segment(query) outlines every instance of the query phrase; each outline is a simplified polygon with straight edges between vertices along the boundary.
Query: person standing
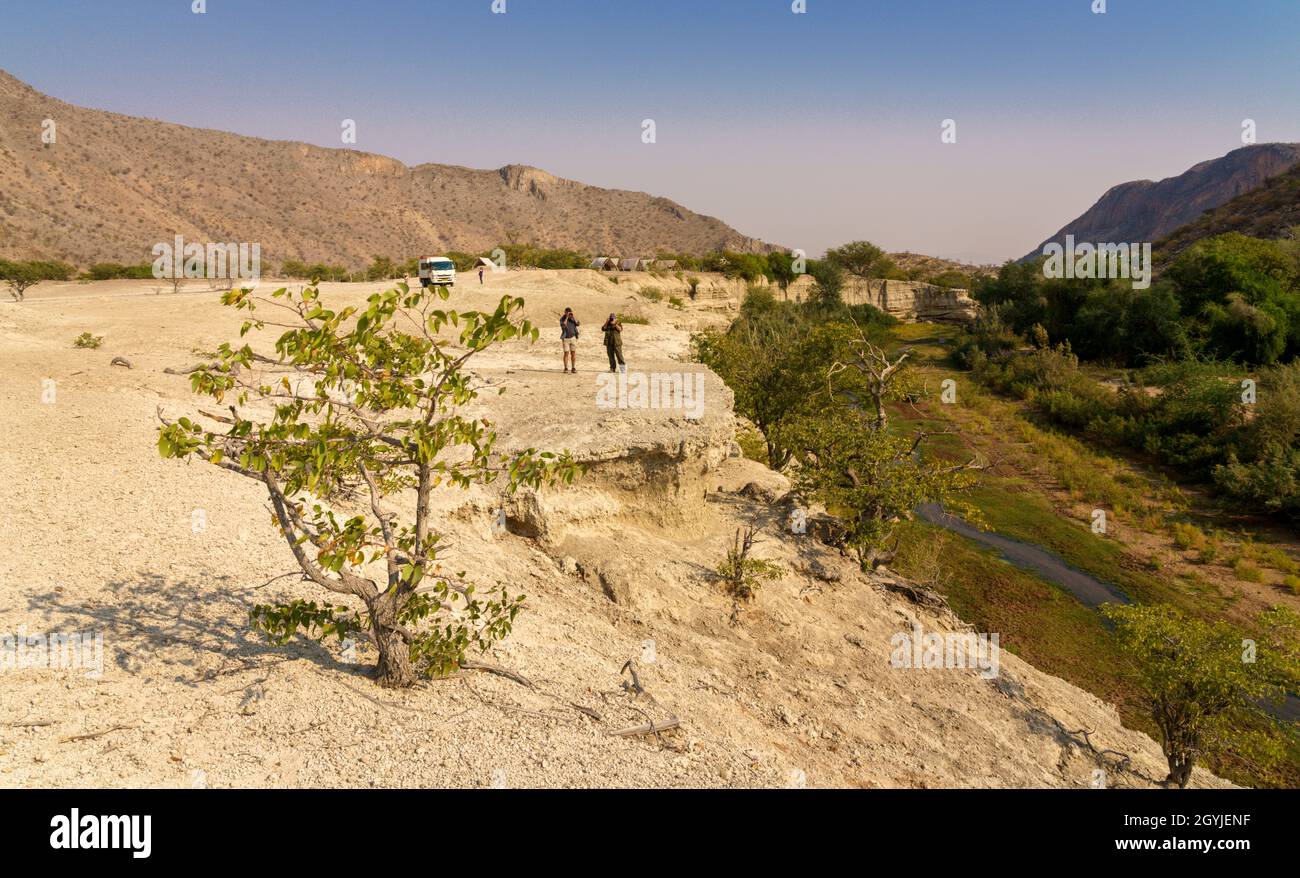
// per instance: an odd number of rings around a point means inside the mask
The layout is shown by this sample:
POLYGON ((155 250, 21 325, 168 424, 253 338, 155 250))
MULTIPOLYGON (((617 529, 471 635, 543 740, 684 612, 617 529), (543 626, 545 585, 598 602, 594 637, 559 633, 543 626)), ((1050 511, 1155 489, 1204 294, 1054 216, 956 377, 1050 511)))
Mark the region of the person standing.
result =
POLYGON ((484 268, 481 264, 478 269, 478 276, 480 281, 480 285, 484 285, 484 268))
POLYGON ((560 319, 562 354, 564 367, 563 372, 576 374, 576 342, 579 335, 579 323, 571 308, 566 307, 560 319))
POLYGON ((615 314, 611 313, 602 328, 604 336, 604 342, 608 355, 611 373, 619 370, 626 371, 626 367, 622 352, 622 327, 615 314))

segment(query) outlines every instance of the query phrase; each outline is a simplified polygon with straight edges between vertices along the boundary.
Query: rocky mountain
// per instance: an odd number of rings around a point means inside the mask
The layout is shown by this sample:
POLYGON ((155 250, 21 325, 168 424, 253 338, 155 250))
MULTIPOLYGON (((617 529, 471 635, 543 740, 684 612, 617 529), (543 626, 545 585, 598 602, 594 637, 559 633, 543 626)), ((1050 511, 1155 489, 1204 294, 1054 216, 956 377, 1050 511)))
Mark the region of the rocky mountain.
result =
POLYGON ((1157 250, 1161 260, 1169 260, 1198 240, 1230 232, 1238 232, 1249 236, 1269 239, 1294 236, 1294 230, 1300 226, 1300 164, 1290 170, 1270 178, 1261 185, 1204 214, 1157 243, 1157 250))
POLYGON ((346 149, 329 149, 298 142, 272 141, 78 107, 47 96, 0 70, 0 257, 62 259, 82 265, 95 261, 150 262, 153 244, 183 235, 187 240, 261 243, 263 261, 275 265, 289 259, 362 266, 376 254, 402 258, 449 250, 482 251, 508 241, 619 255, 653 255, 657 250, 696 253, 722 248, 757 252, 771 248, 714 218, 697 214, 667 199, 636 192, 592 187, 519 164, 488 171, 434 163, 410 167, 392 158, 346 149))
POLYGON ((1199 163, 1180 175, 1156 182, 1148 180, 1125 183, 1109 189, 1093 207, 1048 238, 1023 258, 1038 258, 1047 242, 1063 242, 1068 233, 1078 241, 1097 242, 1156 242, 1233 199, 1257 189, 1270 179, 1287 172, 1300 163, 1300 144, 1269 143, 1243 147, 1218 158, 1199 163))

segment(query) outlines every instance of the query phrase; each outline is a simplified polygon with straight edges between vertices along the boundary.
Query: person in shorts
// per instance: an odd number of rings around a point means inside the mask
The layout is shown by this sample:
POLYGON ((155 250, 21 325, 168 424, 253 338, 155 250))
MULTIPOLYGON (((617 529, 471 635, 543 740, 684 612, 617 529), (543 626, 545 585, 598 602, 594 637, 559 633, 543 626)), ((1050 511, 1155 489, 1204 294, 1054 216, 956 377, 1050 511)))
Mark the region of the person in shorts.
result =
POLYGON ((579 334, 579 323, 571 308, 566 308, 560 320, 563 372, 576 374, 576 344, 579 334))

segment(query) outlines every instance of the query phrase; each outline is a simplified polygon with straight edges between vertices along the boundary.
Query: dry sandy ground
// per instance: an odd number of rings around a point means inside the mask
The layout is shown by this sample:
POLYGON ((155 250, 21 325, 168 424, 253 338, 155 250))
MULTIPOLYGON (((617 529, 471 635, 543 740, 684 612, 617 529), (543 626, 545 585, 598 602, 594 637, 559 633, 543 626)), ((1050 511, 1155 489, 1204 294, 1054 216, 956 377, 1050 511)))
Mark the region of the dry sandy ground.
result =
MULTIPOLYGON (((197 408, 186 377, 163 374, 234 338, 240 318, 209 292, 153 295, 151 283, 41 285, 20 305, 0 304, 0 545, 0 632, 103 632, 103 674, 94 680, 78 669, 0 670, 0 784, 7 786, 1065 786, 1145 786, 1165 772, 1156 743, 1122 727, 1109 705, 1004 653, 996 680, 969 670, 892 669, 889 637, 918 623, 928 632, 959 624, 947 614, 919 609, 806 536, 788 534, 787 509, 768 501, 783 490, 782 478, 736 455, 730 393, 708 373, 704 418, 689 421, 675 411, 601 410, 594 405, 596 372, 604 367, 596 330, 605 313, 625 305, 629 289, 587 272, 518 272, 463 286, 452 297, 456 308, 489 306, 504 290, 522 296, 545 331, 537 348, 512 345, 477 362, 483 380, 508 390, 483 402, 507 445, 569 448, 591 463, 586 477, 571 488, 512 500, 508 534, 493 527, 500 498, 488 487, 441 497, 454 565, 483 585, 502 583, 529 596, 513 635, 486 659, 527 677, 532 687, 478 670, 402 692, 380 690, 366 676, 372 656, 300 639, 276 648, 246 627, 250 605, 280 598, 321 596, 291 577, 264 584, 293 567, 256 484, 204 464, 161 460, 155 450, 157 408, 175 416, 197 408), (709 573, 744 522, 762 529, 757 553, 785 569, 731 624, 732 603, 709 573), (584 321, 581 375, 560 374, 554 317, 570 304, 584 321), (658 736, 614 737, 609 732, 674 715, 681 727, 658 736), (648 695, 634 697, 620 687, 630 658, 648 695), (72 340, 85 330, 106 337, 100 350, 73 350, 72 340), (1097 747, 1129 754, 1128 769, 1094 753, 1079 730, 1097 747), (43 379, 56 381, 54 402, 42 402, 43 379), (133 369, 108 365, 114 355, 131 359, 133 369)), ((627 327, 626 352, 632 369, 684 371, 689 327, 726 319, 718 313, 640 304, 651 325, 627 327)), ((328 301, 356 301, 379 285, 326 287, 328 301)), ((1197 784, 1223 783, 1198 770, 1197 784)), ((269 332, 252 341, 269 350, 269 332)))

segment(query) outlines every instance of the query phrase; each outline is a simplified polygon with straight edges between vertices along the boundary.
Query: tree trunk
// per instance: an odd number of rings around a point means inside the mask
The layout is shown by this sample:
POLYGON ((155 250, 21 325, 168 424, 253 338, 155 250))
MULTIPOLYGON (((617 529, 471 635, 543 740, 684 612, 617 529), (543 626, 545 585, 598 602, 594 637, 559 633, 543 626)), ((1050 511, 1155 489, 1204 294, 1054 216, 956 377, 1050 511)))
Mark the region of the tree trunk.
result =
POLYGON ((1166 780, 1166 784, 1175 784, 1180 788, 1185 788, 1189 782, 1195 762, 1195 756, 1183 754, 1175 755, 1170 753, 1167 757, 1169 768, 1169 774, 1166 780))
POLYGON ((415 684, 416 676, 410 657, 410 648, 402 634, 396 630, 396 611, 391 600, 380 597, 369 606, 373 632, 379 652, 379 659, 376 670, 377 683, 384 688, 406 688, 415 684))
POLYGON ((1190 779, 1198 755, 1201 751, 1201 735, 1197 729, 1190 727, 1181 710, 1173 709, 1161 709, 1157 714, 1156 719, 1161 731, 1162 746, 1169 768, 1169 773, 1164 782, 1167 785, 1176 785, 1180 788, 1185 788, 1190 779))

